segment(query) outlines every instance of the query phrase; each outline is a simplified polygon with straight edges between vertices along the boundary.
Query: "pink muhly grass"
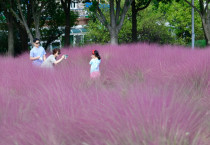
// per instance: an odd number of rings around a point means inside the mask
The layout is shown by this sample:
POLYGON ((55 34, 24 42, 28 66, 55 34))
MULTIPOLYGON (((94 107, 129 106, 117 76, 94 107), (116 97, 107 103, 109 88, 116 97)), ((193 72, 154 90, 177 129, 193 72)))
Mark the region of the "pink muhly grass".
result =
POLYGON ((12 58, 2 57, 0 75, 0 144, 5 145, 15 144, 20 145, 40 144, 51 145, 125 145, 129 144, 136 145, 143 144, 147 145, 178 144, 186 144, 207 145, 210 141, 210 127, 209 123, 210 117, 210 91, 210 68, 209 49, 203 50, 191 50, 173 46, 162 46, 143 44, 131 44, 127 45, 116 46, 104 45, 106 46, 95 45, 87 46, 83 48, 62 49, 60 53, 69 55, 68 59, 64 60, 52 70, 44 69, 33 67, 27 53, 17 58, 12 58), (89 62, 92 49, 97 49, 102 57, 100 68, 101 72, 101 78, 94 80, 90 79, 89 72, 90 67, 89 62))

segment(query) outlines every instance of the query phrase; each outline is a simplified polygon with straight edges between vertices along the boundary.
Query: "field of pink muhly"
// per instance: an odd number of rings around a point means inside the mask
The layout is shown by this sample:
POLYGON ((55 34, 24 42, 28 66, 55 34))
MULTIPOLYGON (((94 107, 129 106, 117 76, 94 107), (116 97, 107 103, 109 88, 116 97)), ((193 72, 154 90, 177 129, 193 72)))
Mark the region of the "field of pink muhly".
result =
POLYGON ((163 46, 143 44, 130 44, 128 45, 113 46, 107 45, 103 46, 95 45, 70 49, 62 49, 60 54, 69 54, 68 58, 59 64, 52 70, 35 67, 32 66, 27 53, 15 58, 5 57, 1 56, 0 67, 0 145, 209 145, 210 141, 210 48, 201 50, 171 46, 163 46), (90 68, 89 63, 92 49, 97 49, 102 57, 100 67, 101 75, 99 79, 91 79, 89 74, 90 68))

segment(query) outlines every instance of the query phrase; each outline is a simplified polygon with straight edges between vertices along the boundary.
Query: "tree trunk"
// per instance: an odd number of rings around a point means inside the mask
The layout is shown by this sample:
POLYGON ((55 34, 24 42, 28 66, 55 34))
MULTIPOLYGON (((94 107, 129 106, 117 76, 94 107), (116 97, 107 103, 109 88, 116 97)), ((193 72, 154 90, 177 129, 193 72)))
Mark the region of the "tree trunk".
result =
POLYGON ((26 31, 20 24, 19 29, 19 30, 21 45, 22 49, 20 50, 24 51, 27 51, 28 49, 28 36, 26 31))
POLYGON ((65 22, 65 26, 66 24, 65 29, 65 39, 64 46, 69 47, 70 45, 70 28, 71 30, 70 25, 70 10, 66 13, 65 22))
MULTIPOLYGON (((28 41, 31 41, 29 40, 28 39, 28 35, 26 30, 24 26, 22 25, 20 24, 22 23, 18 23, 15 25, 19 25, 18 26, 20 37, 21 45, 22 49, 20 50, 24 51, 28 51, 28 46, 29 48, 28 41)), ((27 24, 29 28, 31 27, 33 20, 32 10, 31 3, 28 3, 27 6, 27 24)))
POLYGON ((135 0, 133 0, 132 5, 132 42, 137 42, 137 21, 136 17, 137 17, 136 5, 135 0))
POLYGON ((35 34, 36 38, 40 39, 41 35, 40 36, 39 24, 40 20, 38 19, 40 19, 37 15, 37 18, 35 14, 34 16, 34 20, 35 28, 35 34))
POLYGON ((118 33, 116 25, 116 20, 117 22, 118 18, 117 19, 115 15, 114 4, 114 0, 110 0, 110 25, 111 27, 109 28, 111 41, 111 45, 117 45, 118 43, 118 33))
POLYGON ((207 46, 210 46, 210 9, 207 9, 206 20, 207 21, 203 21, 207 23, 203 24, 205 29, 204 29, 206 41, 207 46))
POLYGON ((122 27, 125 17, 126 14, 129 8, 130 7, 133 0, 125 0, 124 3, 123 9, 120 8, 121 4, 121 0, 115 1, 116 3, 116 8, 114 5, 114 0, 110 0, 109 2, 110 6, 110 24, 108 24, 108 22, 105 17, 98 5, 96 11, 94 11, 96 15, 96 16, 103 25, 108 29, 110 34, 111 40, 110 40, 112 45, 114 45, 118 44, 118 34, 122 27), (115 13, 116 11, 116 15, 115 13))
POLYGON ((69 47, 70 45, 70 28, 71 30, 70 25, 70 8, 71 0, 61 0, 61 3, 65 13, 65 33, 64 46, 69 47))
MULTIPOLYGON (((210 46, 210 30, 209 30, 209 33, 207 34, 206 44, 207 46, 210 46)), ((210 28, 209 28, 210 29, 210 28)))
POLYGON ((13 21, 13 17, 10 12, 8 15, 7 24, 8 22, 8 50, 7 54, 10 56, 14 56, 14 32, 13 21))
MULTIPOLYGON (((210 46, 210 17, 206 18, 207 19, 203 18, 202 19, 202 23, 205 37, 206 41, 206 45, 209 46, 210 46)), ((209 13, 208 15, 210 15, 209 13)))
POLYGON ((192 5, 189 1, 185 0, 183 0, 187 3, 192 7, 199 13, 200 17, 201 17, 202 23, 203 28, 206 41, 207 46, 210 46, 210 13, 209 4, 209 0, 203 1, 204 0, 199 0, 200 9, 199 9, 192 5), (206 5, 204 5, 204 2, 206 2, 206 5))
POLYGON ((26 29, 26 31, 30 40, 32 46, 33 44, 33 38, 34 40, 32 33, 31 33, 29 28, 27 27, 25 26, 27 25, 24 25, 26 29))
POLYGON ((33 43, 33 36, 28 25, 24 16, 22 12, 22 10, 19 2, 18 4, 18 8, 20 13, 20 17, 12 8, 10 9, 11 11, 18 21, 20 21, 20 22, 25 28, 31 43, 32 45, 33 43))
POLYGON ((118 45, 118 33, 116 29, 117 28, 112 28, 110 32, 111 44, 112 45, 118 45))

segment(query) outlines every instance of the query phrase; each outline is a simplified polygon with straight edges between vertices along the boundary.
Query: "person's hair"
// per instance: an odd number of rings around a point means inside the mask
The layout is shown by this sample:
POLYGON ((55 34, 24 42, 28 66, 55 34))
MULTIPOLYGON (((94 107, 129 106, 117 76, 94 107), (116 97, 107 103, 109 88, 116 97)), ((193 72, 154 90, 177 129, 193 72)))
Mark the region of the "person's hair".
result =
POLYGON ((100 60, 101 58, 101 56, 100 56, 98 51, 97 50, 93 50, 92 53, 94 55, 100 60))
POLYGON ((37 38, 34 38, 33 40, 34 44, 36 41, 41 41, 37 38))
POLYGON ((53 48, 53 55, 57 53, 57 51, 59 55, 60 53, 60 49, 59 48, 55 48, 54 50, 53 48))

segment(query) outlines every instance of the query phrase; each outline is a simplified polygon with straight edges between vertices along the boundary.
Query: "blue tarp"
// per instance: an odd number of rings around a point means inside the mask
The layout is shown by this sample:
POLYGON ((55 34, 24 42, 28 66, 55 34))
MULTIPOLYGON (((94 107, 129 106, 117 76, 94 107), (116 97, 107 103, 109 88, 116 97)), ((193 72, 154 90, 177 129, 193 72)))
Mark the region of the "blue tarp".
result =
MULTIPOLYGON (((99 4, 99 8, 109 8, 110 7, 109 4, 99 4)), ((92 2, 86 2, 85 5, 86 8, 89 8, 92 4, 92 2)))

